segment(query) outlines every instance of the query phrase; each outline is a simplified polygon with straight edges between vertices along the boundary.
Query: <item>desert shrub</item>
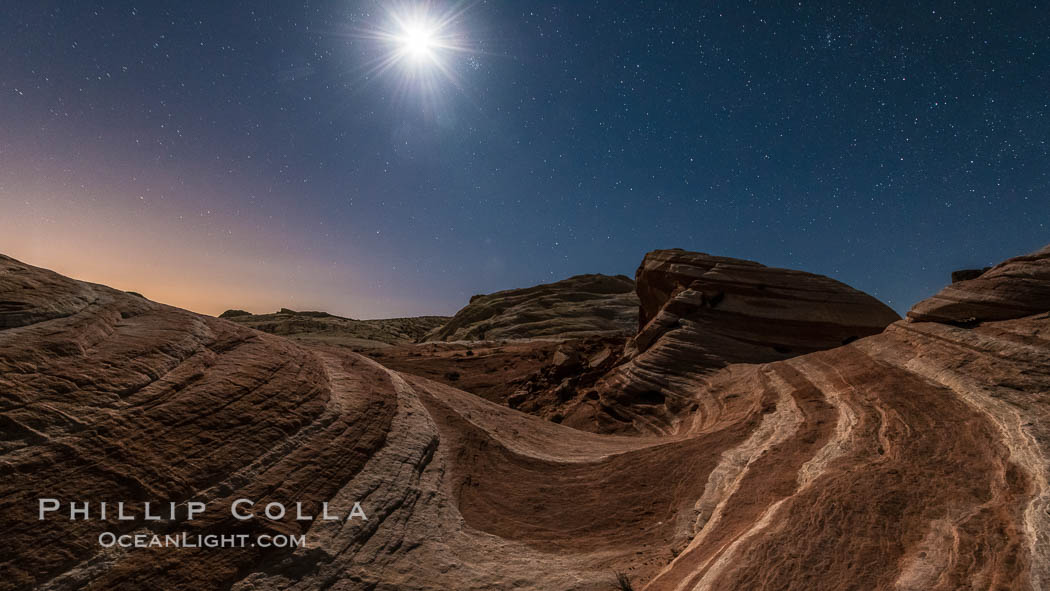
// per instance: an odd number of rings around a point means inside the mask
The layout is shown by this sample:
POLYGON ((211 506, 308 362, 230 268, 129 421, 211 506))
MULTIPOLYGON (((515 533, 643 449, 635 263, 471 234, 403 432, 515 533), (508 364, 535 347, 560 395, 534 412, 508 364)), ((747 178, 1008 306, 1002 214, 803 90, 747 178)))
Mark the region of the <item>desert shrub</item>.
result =
POLYGON ((617 588, 621 591, 633 591, 633 587, 629 577, 626 573, 617 571, 615 573, 617 588))

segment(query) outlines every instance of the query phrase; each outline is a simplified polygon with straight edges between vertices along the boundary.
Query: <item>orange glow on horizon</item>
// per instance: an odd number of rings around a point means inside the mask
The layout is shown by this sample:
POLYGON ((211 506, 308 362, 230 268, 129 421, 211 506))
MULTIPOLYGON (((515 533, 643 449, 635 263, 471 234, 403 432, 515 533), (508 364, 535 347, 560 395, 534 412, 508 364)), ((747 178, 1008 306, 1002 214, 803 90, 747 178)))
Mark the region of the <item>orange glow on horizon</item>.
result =
POLYGON ((150 300, 214 316, 232 307, 265 314, 283 308, 320 310, 358 319, 449 313, 432 309, 436 303, 388 296, 366 280, 347 262, 325 264, 288 254, 287 238, 253 228, 236 228, 227 233, 210 232, 196 224, 143 216, 137 224, 114 224, 114 216, 102 206, 85 207, 46 199, 11 201, 0 192, 0 201, 7 215, 0 219, 0 252, 30 265, 45 268, 70 277, 142 294, 150 300))

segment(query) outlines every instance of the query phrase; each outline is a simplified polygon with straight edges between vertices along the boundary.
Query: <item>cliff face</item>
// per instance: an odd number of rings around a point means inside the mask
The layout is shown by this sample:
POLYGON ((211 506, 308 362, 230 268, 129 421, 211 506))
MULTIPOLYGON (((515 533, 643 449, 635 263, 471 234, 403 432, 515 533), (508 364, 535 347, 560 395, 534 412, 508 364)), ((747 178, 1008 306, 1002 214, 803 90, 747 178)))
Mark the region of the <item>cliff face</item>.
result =
POLYGON ((627 334, 633 331, 638 311, 638 305, 633 283, 628 277, 593 274, 577 276, 549 284, 476 296, 446 324, 427 335, 426 341, 468 341, 531 338, 563 338, 600 335, 627 334))
POLYGON ((968 301, 995 302, 994 313, 958 324, 931 320, 929 309, 964 298, 949 287, 875 335, 855 334, 893 319, 860 294, 816 275, 776 284, 777 270, 719 260, 683 286, 640 277, 645 293, 646 326, 662 326, 666 314, 680 319, 636 350, 608 379, 663 380, 658 395, 620 401, 604 390, 602 400, 643 435, 599 435, 538 419, 424 378, 392 370, 341 347, 297 343, 0 258, 0 529, 6 538, 0 560, 0 589, 571 589, 609 589, 616 571, 625 571, 639 590, 981 589, 1042 590, 1050 585, 1050 307, 1039 308, 1050 262, 1043 251, 1001 265, 1026 269, 962 282, 968 301), (210 510, 193 521, 36 519, 39 496, 72 501, 206 501, 210 510), (95 539, 104 530, 128 533, 304 533, 306 548, 101 549, 95 539), (317 516, 324 501, 340 516, 359 500, 369 520, 307 521, 229 518, 228 503, 243 496, 262 506, 275 500, 317 516), (830 309, 805 314, 788 303, 803 296, 830 309), (770 342, 798 348, 784 353, 748 339, 772 328, 770 342), (723 311, 740 320, 738 331, 716 316, 723 311), (741 363, 766 354, 789 358, 741 363), (833 348, 806 353, 821 342, 833 348))

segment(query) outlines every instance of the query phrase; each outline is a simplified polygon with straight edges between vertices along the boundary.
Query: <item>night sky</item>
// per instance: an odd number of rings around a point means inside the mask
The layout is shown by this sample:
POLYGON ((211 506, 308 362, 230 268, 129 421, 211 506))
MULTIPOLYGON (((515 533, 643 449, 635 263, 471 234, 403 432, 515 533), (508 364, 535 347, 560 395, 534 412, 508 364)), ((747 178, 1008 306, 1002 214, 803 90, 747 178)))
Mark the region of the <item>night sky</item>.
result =
POLYGON ((1050 243, 1050 20, 1040 3, 797 3, 665 3, 573 2, 379 3, 342 0, 285 2, 0 2, 0 253, 208 314, 235 307, 263 313, 282 307, 324 310, 357 318, 455 312, 472 294, 525 286, 588 272, 632 274, 648 249, 679 247, 827 274, 877 296, 901 312, 946 284, 952 269, 987 265, 1050 243))

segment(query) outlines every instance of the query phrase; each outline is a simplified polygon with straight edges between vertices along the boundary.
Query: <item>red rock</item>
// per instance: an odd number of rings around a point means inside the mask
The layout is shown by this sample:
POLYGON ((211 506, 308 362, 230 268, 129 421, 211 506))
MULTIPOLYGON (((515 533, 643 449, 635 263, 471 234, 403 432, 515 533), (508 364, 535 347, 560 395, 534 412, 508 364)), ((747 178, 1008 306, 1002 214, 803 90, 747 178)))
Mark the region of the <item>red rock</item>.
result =
POLYGON ((750 261, 677 250, 664 250, 648 253, 636 273, 636 284, 641 305, 639 333, 627 343, 623 363, 597 387, 602 397, 604 416, 590 417, 588 412, 571 417, 570 425, 600 431, 628 429, 671 429, 670 421, 690 400, 681 390, 692 387, 700 377, 733 363, 763 363, 836 347, 879 332, 900 316, 875 298, 828 277, 799 271, 769 267, 750 261))
POLYGON ((988 271, 992 267, 986 267, 981 269, 962 269, 951 272, 951 282, 954 283, 961 281, 973 279, 980 277, 983 273, 988 271))
MULTIPOLYGON (((759 318, 769 317, 778 343, 787 318, 824 327, 791 341, 816 346, 852 328, 876 325, 859 319, 865 297, 826 279, 795 278, 798 283, 821 286, 809 298, 850 312, 804 314, 789 303, 808 292, 786 285, 766 300, 743 288, 764 268, 751 264, 718 280, 733 287, 711 308, 712 275, 701 285, 670 288, 646 326, 669 314, 703 320, 719 332, 717 341, 669 324, 616 371, 667 382, 664 389, 609 408, 648 434, 629 436, 591 434, 521 413, 436 381, 390 369, 338 346, 298 343, 1 258, 0 268, 0 532, 0 589, 442 590, 612 588, 615 570, 626 572, 637 590, 749 590, 1048 589, 1050 576, 1050 308, 1004 320, 984 320, 967 328, 936 321, 896 321, 880 333, 839 346, 774 361, 724 364, 734 356, 759 355, 761 343, 741 343, 740 334, 761 335, 759 318), (201 500, 220 510, 198 520, 155 523, 37 519, 36 500, 42 496, 81 501, 201 500), (94 538, 102 532, 305 534, 308 546, 297 549, 100 549, 94 538), (221 508, 240 497, 292 506, 299 501, 314 516, 324 501, 344 515, 351 501, 362 501, 368 522, 232 520, 221 508), (734 331, 712 314, 733 309, 742 327, 734 331), (694 336, 713 361, 694 365, 694 336), (643 405, 664 406, 663 413, 641 413, 643 405), (725 354, 714 344, 737 341, 725 354)), ((1027 258, 1028 270, 966 288, 973 299, 1016 314, 1034 309, 1046 281, 1039 252, 1027 258)))
POLYGON ((962 324, 1019 318, 1050 309, 1050 244, 1035 253, 1010 259, 990 269, 975 278, 952 283, 933 296, 916 304, 907 314, 909 319, 919 322, 929 321, 956 324, 962 324))

